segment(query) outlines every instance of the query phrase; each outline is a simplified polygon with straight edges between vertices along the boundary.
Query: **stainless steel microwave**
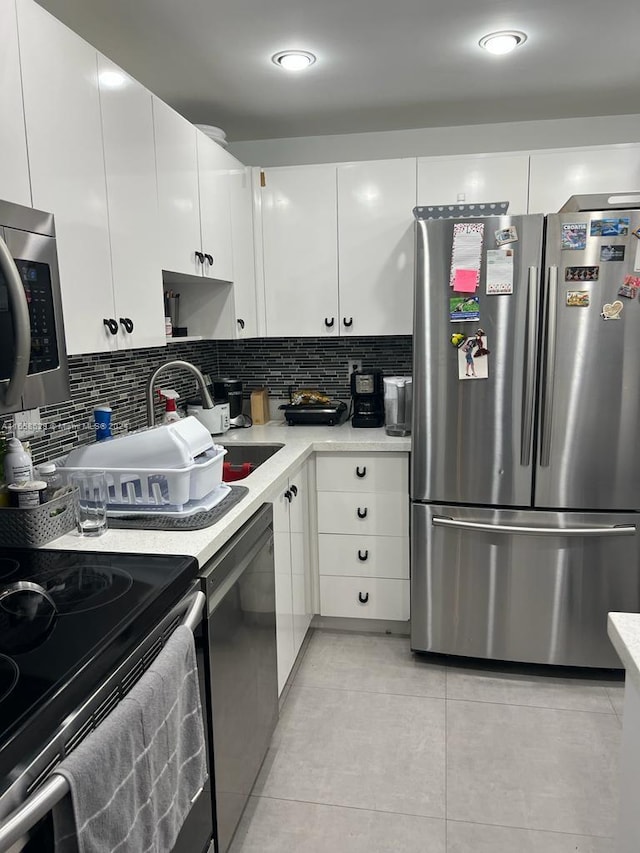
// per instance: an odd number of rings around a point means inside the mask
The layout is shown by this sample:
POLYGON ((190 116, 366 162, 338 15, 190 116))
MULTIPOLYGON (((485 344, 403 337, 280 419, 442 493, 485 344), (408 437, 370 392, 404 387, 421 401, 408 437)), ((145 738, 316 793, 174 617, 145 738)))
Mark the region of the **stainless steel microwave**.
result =
POLYGON ((69 399, 70 393, 53 215, 0 200, 0 415, 32 408, 69 399))

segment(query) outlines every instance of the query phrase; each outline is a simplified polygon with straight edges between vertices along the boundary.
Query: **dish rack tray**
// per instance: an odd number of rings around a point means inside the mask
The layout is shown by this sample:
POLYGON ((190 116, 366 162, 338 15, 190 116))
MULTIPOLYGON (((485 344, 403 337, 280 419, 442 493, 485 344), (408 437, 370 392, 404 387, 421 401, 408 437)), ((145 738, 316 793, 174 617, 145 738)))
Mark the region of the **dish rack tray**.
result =
POLYGON ((79 493, 78 489, 73 489, 57 498, 37 507, 24 509, 0 507, 0 547, 41 547, 75 528, 79 493))

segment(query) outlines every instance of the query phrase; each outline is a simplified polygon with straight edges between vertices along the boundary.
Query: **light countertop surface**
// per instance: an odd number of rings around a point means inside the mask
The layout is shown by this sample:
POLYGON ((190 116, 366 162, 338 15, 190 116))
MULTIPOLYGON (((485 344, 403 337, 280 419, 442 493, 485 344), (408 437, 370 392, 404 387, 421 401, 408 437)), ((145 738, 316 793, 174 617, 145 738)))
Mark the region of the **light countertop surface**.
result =
POLYGON ((629 613, 615 612, 608 615, 608 634, 624 666, 627 675, 634 683, 636 688, 640 693, 640 613, 629 613))
POLYGON ((282 422, 272 422, 267 425, 229 431, 222 436, 213 437, 216 443, 226 445, 283 443, 284 447, 237 484, 248 487, 249 493, 219 521, 204 530, 182 531, 109 530, 100 537, 83 537, 75 532, 68 533, 43 547, 50 549, 96 551, 109 553, 183 554, 196 557, 201 566, 214 555, 263 503, 272 501, 291 473, 314 452, 408 452, 411 448, 411 437, 389 437, 383 428, 355 429, 348 423, 335 427, 317 426, 313 427, 289 426, 282 422))

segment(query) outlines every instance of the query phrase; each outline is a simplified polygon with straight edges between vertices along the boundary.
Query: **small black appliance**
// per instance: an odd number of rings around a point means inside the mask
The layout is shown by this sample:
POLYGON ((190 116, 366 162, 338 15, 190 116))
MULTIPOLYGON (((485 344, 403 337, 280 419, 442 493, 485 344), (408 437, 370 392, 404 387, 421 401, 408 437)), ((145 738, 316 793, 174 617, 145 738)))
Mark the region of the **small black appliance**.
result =
POLYGON ((383 374, 378 370, 364 372, 355 372, 351 374, 351 393, 353 400, 353 408, 352 427, 375 428, 384 426, 384 397, 383 374))

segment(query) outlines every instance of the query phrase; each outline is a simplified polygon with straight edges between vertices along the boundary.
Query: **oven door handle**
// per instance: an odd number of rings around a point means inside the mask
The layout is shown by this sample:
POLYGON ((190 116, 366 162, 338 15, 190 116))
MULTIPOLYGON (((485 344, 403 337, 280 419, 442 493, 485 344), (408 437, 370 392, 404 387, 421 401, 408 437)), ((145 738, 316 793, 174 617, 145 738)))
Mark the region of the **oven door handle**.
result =
MULTIPOLYGON (((54 771, 48 779, 0 824, 0 853, 5 853, 45 816, 49 811, 69 793, 69 783, 64 777, 54 771)), ((202 618, 206 597, 202 591, 198 591, 187 601, 187 608, 181 624, 187 627, 192 631, 196 628, 202 618)))
POLYGON ((28 373, 31 350, 31 329, 30 318, 27 300, 23 284, 11 253, 5 241, 0 236, 0 270, 4 275, 7 287, 13 322, 15 343, 14 361, 8 383, 0 403, 6 410, 19 410, 22 404, 21 399, 28 373))

